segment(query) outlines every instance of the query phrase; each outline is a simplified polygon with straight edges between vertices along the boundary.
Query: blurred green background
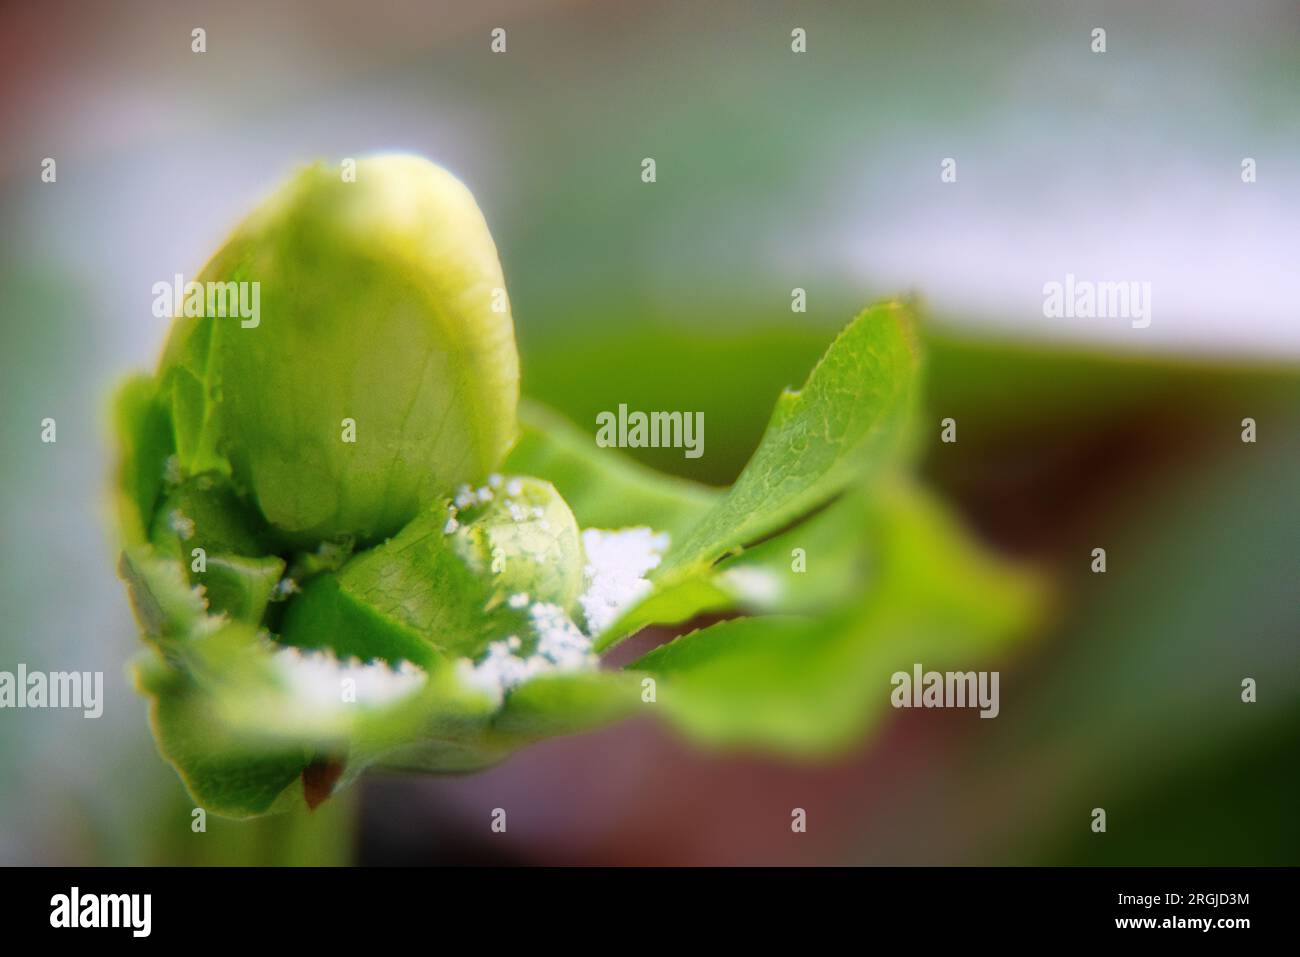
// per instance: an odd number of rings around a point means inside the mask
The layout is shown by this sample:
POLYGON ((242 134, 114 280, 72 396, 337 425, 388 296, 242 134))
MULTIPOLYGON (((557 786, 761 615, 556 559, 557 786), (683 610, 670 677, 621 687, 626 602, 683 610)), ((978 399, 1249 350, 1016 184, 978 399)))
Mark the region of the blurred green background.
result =
POLYGON ((1288 2, 1141 4, 448 3, 9 4, 0 15, 0 244, 3 506, 0 510, 0 668, 104 670, 107 702, 98 722, 65 712, 0 711, 0 864, 274 861, 648 863, 1300 863, 1300 606, 1297 602, 1300 444, 1300 109, 1300 18, 1288 2), (155 363, 166 325, 150 314, 152 283, 195 273, 235 221, 299 162, 409 148, 448 166, 476 192, 501 251, 521 347, 525 389, 593 430, 595 412, 618 407, 704 410, 706 456, 642 449, 647 463, 711 483, 728 483, 753 450, 779 388, 800 382, 837 328, 875 297, 915 293, 927 307, 927 419, 934 427, 922 469, 990 547, 1039 565, 1058 581, 1059 603, 1043 631, 1002 664, 1002 715, 991 722, 960 712, 911 712, 877 729, 856 754, 824 767, 698 752, 648 723, 544 743, 472 778, 377 777, 310 819, 190 829, 190 800, 155 752, 124 666, 138 645, 107 533, 105 395, 123 373, 155 363), (1152 282, 1153 324, 1042 318, 1042 284, 1065 275, 1152 282), (484 823, 491 807, 511 807, 511 841, 495 840, 484 823), (1089 551, 1108 548, 1108 574, 1089 574, 1089 551), (809 810, 809 833, 789 833, 792 806, 809 810), (959 442, 940 445, 938 421, 956 418, 959 442), (940 184, 939 161, 958 159, 958 183, 940 184), (489 53, 489 30, 507 28, 507 53, 489 53), (43 417, 58 419, 58 443, 39 443, 43 417), (1259 703, 1240 703, 1240 680, 1258 680, 1259 703), (1243 156, 1258 159, 1259 182, 1240 182, 1243 156), (1107 28, 1107 53, 1088 51, 1093 26, 1107 28), (1108 833, 1091 834, 1089 812, 1107 808, 1108 833), (808 313, 790 312, 791 288, 807 289, 808 313), (808 30, 808 53, 789 51, 794 26, 808 30), (206 28, 208 53, 190 52, 190 30, 206 28), (1239 441, 1245 416, 1258 421, 1258 443, 1239 441), (57 158, 57 184, 39 180, 45 156, 57 158), (640 182, 644 156, 657 159, 658 182, 640 182))

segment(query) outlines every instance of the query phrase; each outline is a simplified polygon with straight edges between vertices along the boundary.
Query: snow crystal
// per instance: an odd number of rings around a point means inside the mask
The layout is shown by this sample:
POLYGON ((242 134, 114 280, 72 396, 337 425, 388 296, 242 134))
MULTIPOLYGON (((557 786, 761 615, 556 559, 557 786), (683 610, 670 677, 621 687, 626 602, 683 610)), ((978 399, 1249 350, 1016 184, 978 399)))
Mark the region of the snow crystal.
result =
POLYGON ((168 525, 181 539, 186 541, 193 537, 195 530, 195 524, 193 520, 186 516, 178 509, 173 509, 168 516, 168 525))
POLYGON ((300 591, 297 581, 290 577, 284 577, 277 581, 272 591, 270 598, 271 601, 282 601, 295 594, 300 591))
POLYGON ((283 647, 272 656, 277 670, 292 695, 306 706, 321 708, 339 706, 342 702, 342 682, 350 680, 354 683, 356 703, 367 705, 383 705, 404 697, 422 686, 427 678, 424 671, 409 662, 402 662, 396 669, 383 662, 363 663, 356 659, 341 661, 330 651, 308 651, 294 647, 283 647))
POLYGON ((598 634, 612 624, 623 611, 650 591, 651 585, 645 575, 659 564, 669 544, 668 533, 656 533, 645 526, 614 531, 587 529, 582 532, 582 541, 588 562, 584 569, 586 588, 579 599, 589 634, 598 634))
POLYGON ((489 643, 486 654, 476 663, 464 658, 457 662, 457 673, 464 685, 483 692, 495 703, 500 704, 506 693, 542 674, 569 673, 597 668, 599 660, 592 650, 592 640, 578 628, 560 606, 536 601, 529 609, 530 627, 537 640, 535 650, 526 657, 518 654, 523 644, 517 635, 489 643))
POLYGON ((163 471, 163 479, 166 485, 173 487, 182 483, 185 476, 184 471, 177 456, 173 454, 168 456, 165 460, 163 471))

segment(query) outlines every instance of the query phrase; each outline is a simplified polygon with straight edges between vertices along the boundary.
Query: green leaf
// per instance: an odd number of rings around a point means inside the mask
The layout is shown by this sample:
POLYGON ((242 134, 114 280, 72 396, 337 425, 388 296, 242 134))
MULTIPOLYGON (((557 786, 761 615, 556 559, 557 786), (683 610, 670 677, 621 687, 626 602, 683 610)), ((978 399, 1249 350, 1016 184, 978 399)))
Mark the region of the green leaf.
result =
POLYGON ((712 577, 718 589, 732 597, 734 605, 750 612, 803 614, 814 613, 851 601, 871 579, 873 556, 879 544, 870 533, 877 508, 873 503, 877 495, 890 494, 874 485, 852 489, 804 522, 712 566, 712 577))
POLYGON ((547 738, 588 731, 617 721, 650 707, 641 700, 641 675, 619 671, 594 671, 539 676, 510 692, 500 710, 486 722, 450 716, 426 724, 413 744, 388 751, 378 763, 394 769, 441 772, 477 770, 501 761, 514 750, 547 738))
POLYGON ((124 544, 135 544, 145 541, 153 521, 156 502, 163 487, 166 460, 174 453, 171 424, 163 404, 159 401, 156 382, 151 376, 138 375, 130 378, 119 387, 112 401, 112 428, 116 439, 118 454, 116 479, 113 490, 118 531, 124 544))
POLYGON ((262 814, 272 810, 283 793, 297 781, 310 759, 306 749, 297 745, 266 745, 239 733, 232 733, 198 685, 183 674, 173 672, 165 690, 155 695, 149 716, 155 739, 162 756, 176 768, 191 795, 202 806, 215 814, 238 819, 262 814))
POLYGON ((570 610, 580 588, 583 562, 575 519, 551 486, 535 479, 504 479, 491 502, 457 511, 447 503, 435 503, 392 539, 352 558, 337 573, 319 575, 288 606, 279 634, 285 643, 306 648, 327 648, 365 660, 410 661, 427 667, 437 659, 480 656, 489 642, 516 633, 527 639, 526 611, 507 602, 514 593, 570 610))
POLYGON ((265 812, 303 799, 300 787, 288 788, 311 761, 324 760, 336 765, 342 773, 334 788, 342 787, 374 764, 390 760, 414 743, 429 744, 444 738, 455 741, 461 754, 454 763, 441 767, 425 756, 424 770, 460 770, 472 753, 480 765, 498 760, 509 748, 492 740, 487 730, 496 705, 462 688, 450 668, 436 667, 426 672, 411 670, 396 693, 376 700, 355 689, 351 697, 343 695, 344 683, 365 684, 364 671, 387 666, 342 662, 329 653, 302 656, 278 648, 243 623, 218 623, 170 648, 167 658, 146 657, 136 665, 136 687, 151 698, 155 735, 164 757, 175 767, 197 801, 217 813, 237 817, 265 812))
POLYGON ((597 671, 591 672, 542 676, 524 684, 510 694, 502 710, 493 720, 493 731, 518 746, 553 736, 577 733, 612 723, 646 707, 641 700, 641 676, 621 671, 597 671))
POLYGON ((207 614, 223 614, 259 625, 285 568, 284 560, 269 552, 267 528, 236 494, 225 475, 206 473, 165 488, 155 514, 150 537, 157 559, 173 561, 182 569, 191 585, 200 588, 207 614))
POLYGON ((520 406, 521 435, 505 466, 511 473, 537 476, 551 482, 565 499, 582 528, 617 529, 640 526, 668 532, 674 540, 696 524, 720 498, 721 491, 660 473, 641 465, 618 451, 597 447, 593 437, 539 403, 524 401, 520 406))
POLYGON ((708 575, 712 564, 802 519, 853 485, 861 485, 898 464, 907 450, 917 400, 919 363, 913 340, 913 318, 908 307, 894 301, 869 308, 850 323, 830 345, 801 390, 781 394, 760 445, 732 488, 676 543, 652 575, 656 590, 597 638, 596 647, 601 651, 654 621, 682 622, 698 611, 728 607, 730 591, 708 575))
POLYGON ((244 556, 216 554, 208 557, 206 573, 192 573, 192 579, 202 579, 209 612, 227 615, 231 618, 254 624, 262 621, 284 571, 285 562, 277 556, 254 558, 244 556))
POLYGON ((826 501, 884 467, 899 464, 917 400, 918 366, 910 308, 892 301, 866 309, 842 331, 813 370, 802 390, 782 393, 760 444, 734 485, 686 537, 672 547, 658 573, 661 577, 709 564, 724 555, 760 539, 801 518, 826 501))
POLYGON ((657 677, 658 702, 667 716, 693 738, 710 744, 755 747, 803 756, 833 753, 852 743, 883 714, 888 706, 891 675, 920 661, 927 669, 987 669, 1007 644, 1025 635, 1042 608, 1042 584, 1027 572, 1001 564, 982 552, 943 509, 913 487, 883 483, 859 534, 874 542, 872 567, 858 600, 822 615, 732 619, 682 636, 629 666, 657 677))
POLYGON ((740 610, 746 613, 815 613, 846 602, 861 591, 867 572, 874 543, 866 533, 871 507, 872 489, 851 491, 794 528, 695 573, 692 577, 657 581, 655 591, 616 621, 612 634, 632 634, 652 624, 677 625, 702 614, 740 610), (795 550, 799 550, 801 564, 796 565, 795 550), (809 555, 813 571, 808 574, 809 555))
POLYGON ((161 646, 182 641, 198 630, 207 619, 207 607, 200 591, 187 580, 183 565, 173 559, 159 557, 151 545, 128 545, 121 554, 118 568, 119 574, 127 584, 132 607, 143 636, 161 646))
POLYGON ((415 519, 390 541, 355 556, 336 573, 317 576, 288 606, 278 634, 284 643, 304 648, 329 648, 339 654, 368 660, 409 661, 428 667, 438 656, 461 650, 477 653, 491 636, 484 633, 484 608, 489 594, 483 584, 452 546, 443 528, 447 520, 445 509, 436 505, 415 519))
POLYGON ((205 473, 184 480, 165 490, 156 508, 149 539, 161 553, 189 563, 192 548, 202 548, 206 553, 260 556, 273 550, 264 522, 238 496, 225 477, 214 473, 205 473))

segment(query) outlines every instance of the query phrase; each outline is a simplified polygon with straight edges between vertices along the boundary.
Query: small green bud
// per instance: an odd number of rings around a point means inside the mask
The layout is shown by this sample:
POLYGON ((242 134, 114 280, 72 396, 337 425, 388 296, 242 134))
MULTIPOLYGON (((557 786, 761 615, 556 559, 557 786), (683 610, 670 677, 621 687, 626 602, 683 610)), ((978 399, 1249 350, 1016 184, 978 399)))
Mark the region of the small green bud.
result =
POLYGON ((366 541, 395 532, 424 506, 462 482, 477 480, 497 466, 515 439, 519 363, 499 259, 484 218, 466 187, 444 169, 413 155, 385 155, 359 161, 354 182, 324 164, 304 168, 241 225, 198 277, 199 284, 257 283, 258 314, 177 316, 159 373, 165 402, 171 405, 179 463, 190 473, 213 470, 229 474, 284 538, 309 542, 348 534, 366 541))
POLYGON ((518 601, 525 605, 540 601, 571 610, 582 588, 584 562, 578 525, 568 505, 549 482, 525 477, 501 479, 493 475, 487 484, 477 489, 462 487, 449 507, 445 533, 451 536, 454 549, 480 578, 492 582, 492 603, 518 601))

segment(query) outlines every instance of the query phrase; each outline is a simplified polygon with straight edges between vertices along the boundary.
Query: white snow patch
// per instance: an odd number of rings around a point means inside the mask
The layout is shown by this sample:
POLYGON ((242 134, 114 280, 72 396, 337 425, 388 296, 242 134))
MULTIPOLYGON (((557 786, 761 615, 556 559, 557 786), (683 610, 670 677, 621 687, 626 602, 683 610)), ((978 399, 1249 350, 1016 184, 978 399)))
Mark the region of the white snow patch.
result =
POLYGON ((339 707, 344 704, 343 682, 350 679, 354 684, 356 705, 377 706, 392 703, 419 689, 426 680, 426 672, 410 662, 403 662, 396 669, 383 662, 364 663, 356 659, 341 661, 331 651, 312 651, 291 647, 284 647, 274 653, 273 658, 277 671, 292 695, 306 707, 322 709, 339 707))
POLYGON ((592 642, 558 605, 536 601, 529 608, 529 624, 537 640, 535 650, 526 657, 518 654, 522 646, 522 640, 516 635, 489 644, 486 654, 476 663, 464 658, 457 662, 457 673, 463 684, 483 692, 495 703, 500 704, 506 693, 540 675, 577 672, 597 669, 599 660, 592 650, 592 642))
POLYGON ((582 532, 582 540, 587 561, 584 571, 586 587, 579 599, 589 634, 595 635, 603 631, 616 620, 621 613, 651 590, 651 584, 645 576, 651 570, 659 565, 669 544, 669 535, 642 526, 614 531, 587 529, 582 532))
POLYGON ((524 644, 517 634, 490 643, 485 654, 476 662, 466 658, 457 661, 457 675, 465 686, 484 692, 498 706, 508 692, 540 675, 573 673, 598 669, 599 659, 592 649, 593 638, 618 617, 626 607, 644 595, 652 587, 644 575, 659 564, 669 544, 669 535, 643 527, 611 531, 588 529, 581 533, 587 560, 584 570, 585 589, 578 601, 587 627, 585 632, 556 603, 532 602, 523 592, 510 596, 507 605, 518 610, 528 606, 529 627, 536 641, 534 650, 526 656, 519 653, 524 644))

